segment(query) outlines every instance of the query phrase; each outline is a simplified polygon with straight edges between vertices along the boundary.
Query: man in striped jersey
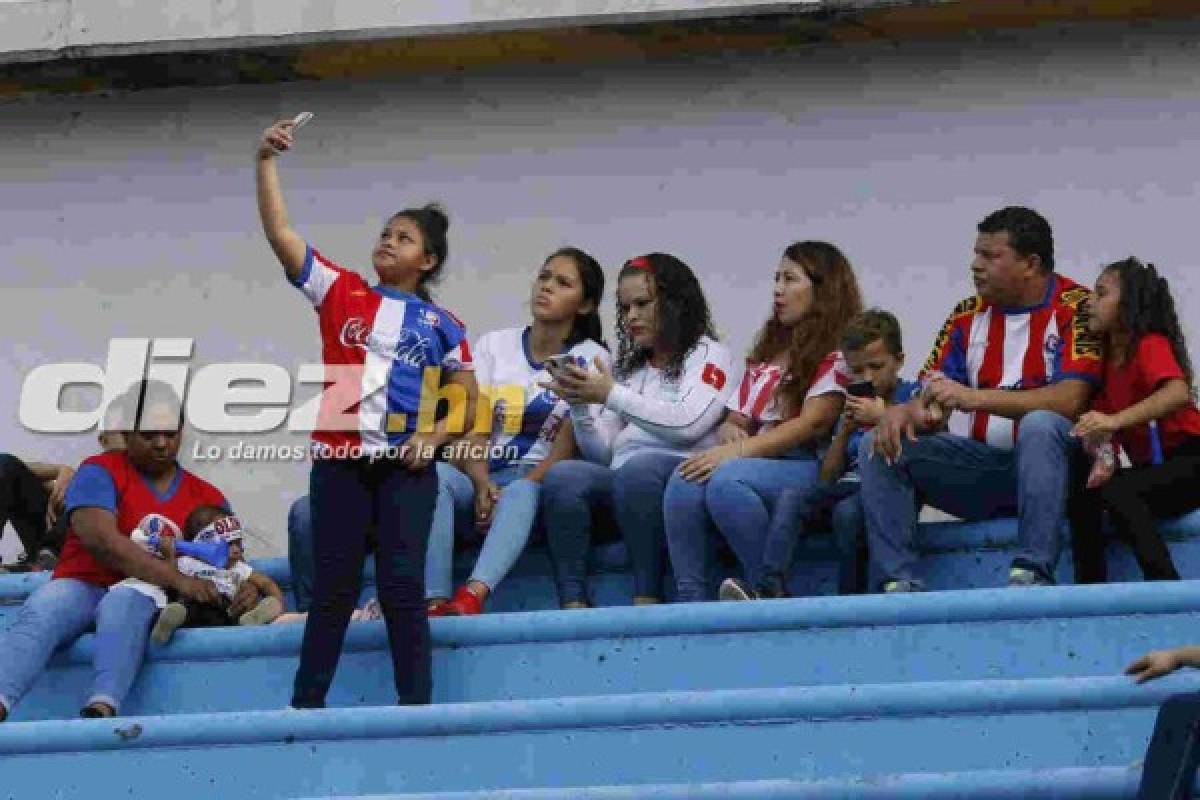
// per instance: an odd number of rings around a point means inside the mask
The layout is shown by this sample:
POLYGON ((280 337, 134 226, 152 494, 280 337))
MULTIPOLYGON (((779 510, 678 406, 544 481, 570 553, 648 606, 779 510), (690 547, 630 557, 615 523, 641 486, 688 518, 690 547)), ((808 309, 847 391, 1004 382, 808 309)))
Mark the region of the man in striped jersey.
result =
POLYGON ((1009 585, 1025 586, 1051 583, 1060 548, 1070 470, 1080 451, 1069 433, 1073 420, 1084 411, 1103 371, 1100 343, 1088 330, 1085 307, 1088 290, 1054 271, 1053 240, 1050 224, 1034 210, 1010 206, 990 214, 979 224, 971 270, 977 294, 959 304, 948 318, 921 373, 922 393, 909 403, 889 409, 876 431, 863 439, 862 490, 871 559, 883 579, 882 588, 888 592, 921 590, 913 546, 918 500, 970 521, 1015 514, 1019 517, 1019 547, 1010 570, 1009 585))

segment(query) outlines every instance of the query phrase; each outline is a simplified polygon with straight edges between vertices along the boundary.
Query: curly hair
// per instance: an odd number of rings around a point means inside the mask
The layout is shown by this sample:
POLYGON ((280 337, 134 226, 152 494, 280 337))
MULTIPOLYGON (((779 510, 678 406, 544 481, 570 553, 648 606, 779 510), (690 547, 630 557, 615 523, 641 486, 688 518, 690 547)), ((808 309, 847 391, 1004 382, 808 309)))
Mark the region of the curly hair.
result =
POLYGON ((850 320, 862 311, 862 297, 853 269, 845 255, 834 245, 820 241, 803 241, 794 243, 785 249, 783 256, 803 269, 813 286, 813 301, 810 309, 801 320, 788 328, 773 314, 760 329, 747 360, 753 363, 769 362, 786 350, 788 356, 787 378, 778 390, 784 400, 787 414, 798 414, 818 367, 828 354, 838 349, 843 331, 850 320))
MULTIPOLYGON (((652 253, 628 260, 618 274, 618 282, 632 275, 646 275, 656 304, 655 349, 667 356, 662 371, 665 379, 671 381, 679 380, 685 358, 703 335, 716 340, 709 307, 700 284, 691 268, 675 256, 663 253, 652 253)), ((626 310, 617 294, 617 333, 618 351, 614 369, 615 376, 624 378, 646 365, 651 355, 651 349, 637 346, 628 335, 626 310)))
POLYGON ((1102 273, 1112 273, 1117 277, 1120 287, 1118 306, 1119 325, 1129 334, 1129 354, 1134 353, 1142 337, 1148 333, 1162 334, 1170 343, 1173 354, 1183 371, 1189 386, 1193 385, 1194 375, 1185 338, 1168 282, 1157 270, 1153 264, 1145 263, 1133 257, 1104 266, 1102 273))

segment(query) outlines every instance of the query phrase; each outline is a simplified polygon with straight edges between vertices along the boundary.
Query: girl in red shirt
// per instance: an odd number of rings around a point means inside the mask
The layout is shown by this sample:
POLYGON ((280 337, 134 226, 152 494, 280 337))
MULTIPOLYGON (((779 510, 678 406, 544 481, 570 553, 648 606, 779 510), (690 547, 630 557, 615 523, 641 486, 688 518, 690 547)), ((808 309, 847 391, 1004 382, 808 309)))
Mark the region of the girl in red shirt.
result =
POLYGON ((1100 532, 1100 515, 1107 509, 1116 534, 1131 546, 1146 580, 1179 579, 1166 544, 1156 530, 1155 520, 1178 516, 1200 507, 1200 495, 1195 490, 1200 480, 1200 416, 1194 396, 1192 366, 1167 280, 1152 266, 1131 258, 1106 266, 1087 305, 1089 329, 1105 338, 1106 354, 1103 388, 1093 400, 1093 409, 1080 418, 1073 433, 1093 447, 1110 439, 1129 456, 1132 467, 1120 470, 1098 488, 1073 491, 1070 508, 1076 580, 1081 583, 1103 582, 1106 578, 1103 538, 1100 532))

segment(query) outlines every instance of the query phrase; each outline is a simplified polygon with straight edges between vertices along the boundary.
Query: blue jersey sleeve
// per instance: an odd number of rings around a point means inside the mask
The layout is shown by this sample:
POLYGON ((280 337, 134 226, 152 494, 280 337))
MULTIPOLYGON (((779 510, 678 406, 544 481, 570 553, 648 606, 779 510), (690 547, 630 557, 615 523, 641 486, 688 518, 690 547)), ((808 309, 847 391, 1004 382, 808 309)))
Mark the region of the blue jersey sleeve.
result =
POLYGON ((65 514, 67 518, 75 509, 85 507, 95 507, 102 508, 116 514, 117 510, 117 493, 115 483, 109 471, 98 464, 90 463, 83 465, 76 473, 68 487, 65 498, 65 514))

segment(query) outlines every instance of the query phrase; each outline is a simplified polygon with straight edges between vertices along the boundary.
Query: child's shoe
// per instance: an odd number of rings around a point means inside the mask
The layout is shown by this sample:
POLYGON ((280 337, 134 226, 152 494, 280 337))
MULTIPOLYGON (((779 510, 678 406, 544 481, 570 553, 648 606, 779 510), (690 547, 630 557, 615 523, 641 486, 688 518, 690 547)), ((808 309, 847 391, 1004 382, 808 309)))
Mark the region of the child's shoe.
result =
POLYGON ((283 608, 278 599, 272 596, 262 598, 255 608, 242 614, 237 623, 244 626, 269 624, 283 612, 283 608))
POLYGON ((157 620, 151 632, 152 639, 161 644, 167 643, 171 638, 176 630, 184 624, 187 613, 186 608, 181 604, 176 602, 167 604, 160 612, 157 620))

